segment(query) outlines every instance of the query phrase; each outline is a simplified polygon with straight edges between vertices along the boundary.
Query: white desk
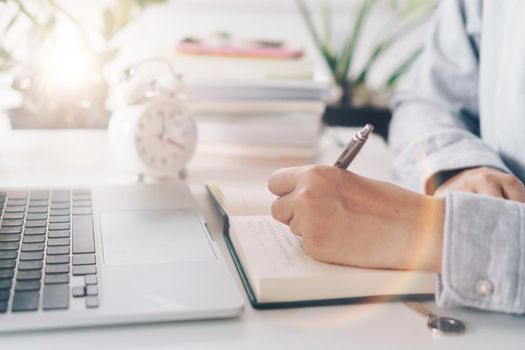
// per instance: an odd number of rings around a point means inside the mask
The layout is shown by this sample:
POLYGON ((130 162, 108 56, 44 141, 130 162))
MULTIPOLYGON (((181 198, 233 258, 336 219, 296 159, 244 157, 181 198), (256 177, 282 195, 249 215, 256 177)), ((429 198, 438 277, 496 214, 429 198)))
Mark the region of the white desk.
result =
MULTIPOLYGON (((473 310, 436 310, 442 313, 460 318, 467 323, 468 333, 458 337, 433 337, 419 316, 398 303, 357 305, 264 311, 253 310, 246 299, 246 310, 238 319, 170 323, 82 329, 59 330, 0 335, 0 349, 45 348, 88 348, 151 349, 164 348, 203 349, 279 349, 283 348, 302 349, 336 348, 375 349, 493 349, 501 346, 507 349, 523 349, 525 345, 525 318, 473 310)), ((116 167, 108 151, 106 134, 102 131, 16 131, 0 147, 0 187, 49 185, 64 186, 74 185, 132 183, 135 178, 116 167)), ((212 235, 218 241, 240 289, 244 291, 222 239, 220 219, 205 193, 202 185, 205 179, 250 181, 261 182, 276 168, 290 164, 282 160, 243 160, 213 156, 199 152, 190 164, 188 180, 208 221, 212 235)), ((390 179, 388 152, 379 138, 372 138, 353 167, 355 171, 378 178, 390 179)), ((339 150, 325 138, 319 158, 329 163, 336 157, 339 150)))

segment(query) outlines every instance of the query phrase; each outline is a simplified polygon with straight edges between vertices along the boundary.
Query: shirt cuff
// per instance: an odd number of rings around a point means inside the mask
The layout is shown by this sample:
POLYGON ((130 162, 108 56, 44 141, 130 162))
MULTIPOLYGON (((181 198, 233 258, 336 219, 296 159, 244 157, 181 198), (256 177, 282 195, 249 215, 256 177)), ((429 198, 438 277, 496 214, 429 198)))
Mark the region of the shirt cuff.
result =
POLYGON ((461 192, 447 192, 445 196, 446 208, 444 234, 442 272, 438 277, 436 293, 436 300, 439 306, 467 306, 489 310, 520 314, 525 312, 525 205, 517 202, 461 192))
MULTIPOLYGON (((409 181, 409 187, 419 192, 425 193, 426 182, 439 172, 478 167, 486 166, 500 170, 504 172, 511 173, 510 171, 496 153, 487 150, 486 146, 478 142, 472 142, 472 140, 465 140, 461 141, 456 141, 453 146, 449 147, 445 146, 439 151, 434 151, 440 147, 435 145, 429 146, 420 143, 420 155, 411 157, 409 161, 407 159, 403 160, 403 164, 394 164, 397 170, 405 166, 402 177, 409 181)), ((463 135, 455 135, 451 134, 436 136, 442 142, 447 139, 460 139, 463 135)))

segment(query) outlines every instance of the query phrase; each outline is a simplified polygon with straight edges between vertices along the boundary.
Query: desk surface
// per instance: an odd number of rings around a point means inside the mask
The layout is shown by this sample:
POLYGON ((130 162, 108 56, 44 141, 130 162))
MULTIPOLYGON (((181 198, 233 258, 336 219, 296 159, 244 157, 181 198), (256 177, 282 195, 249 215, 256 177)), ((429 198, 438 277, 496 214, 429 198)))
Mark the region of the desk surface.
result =
MULTIPOLYGON (((41 348, 91 348, 154 349, 158 348, 213 349, 299 348, 304 349, 333 348, 382 349, 492 349, 502 345, 507 349, 523 349, 525 342, 525 318, 508 315, 463 309, 449 310, 438 310, 434 303, 428 303, 436 312, 458 317, 467 323, 468 333, 458 337, 434 337, 426 328, 422 318, 398 303, 356 305, 261 311, 253 310, 246 299, 246 310, 238 319, 201 321, 32 332, 0 336, 0 349, 41 348)), ((7 140, 0 140, 0 186, 5 187, 49 185, 63 186, 134 183, 135 177, 117 168, 108 150, 107 134, 102 131, 14 131, 7 140)), ((208 222, 211 233, 218 243, 241 290, 242 286, 222 238, 220 219, 205 193, 202 182, 209 179, 219 180, 263 182, 274 169, 300 163, 281 159, 242 159, 207 153, 200 150, 188 166, 188 181, 208 222)), ((353 170, 372 177, 387 180, 392 178, 389 167, 389 155, 385 145, 380 139, 373 137, 353 166, 353 170)), ((325 135, 320 147, 319 162, 330 163, 340 152, 329 135, 325 135)), ((333 134, 335 130, 328 130, 327 134, 333 134)), ((341 135, 350 135, 346 130, 341 135)))

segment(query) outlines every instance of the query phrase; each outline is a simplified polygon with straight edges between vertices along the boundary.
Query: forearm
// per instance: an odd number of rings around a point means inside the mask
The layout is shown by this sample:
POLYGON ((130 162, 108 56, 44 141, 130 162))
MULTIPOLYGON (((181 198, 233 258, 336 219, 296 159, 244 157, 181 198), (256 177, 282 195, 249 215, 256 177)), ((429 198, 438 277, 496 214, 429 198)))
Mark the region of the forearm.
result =
POLYGON ((406 255, 403 269, 412 269, 440 273, 442 264, 443 238, 444 232, 445 210, 445 203, 444 199, 430 196, 420 196, 420 209, 418 213, 410 218, 414 224, 411 236, 411 242, 406 245, 407 251, 412 253, 406 255))

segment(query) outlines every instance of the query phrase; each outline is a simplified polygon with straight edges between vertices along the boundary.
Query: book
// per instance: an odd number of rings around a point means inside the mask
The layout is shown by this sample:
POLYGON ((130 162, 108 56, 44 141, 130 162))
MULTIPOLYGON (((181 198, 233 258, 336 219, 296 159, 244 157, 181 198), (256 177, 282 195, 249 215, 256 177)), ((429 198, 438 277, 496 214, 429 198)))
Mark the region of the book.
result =
POLYGON ((258 58, 277 59, 296 59, 302 57, 304 53, 302 47, 291 43, 278 40, 258 39, 250 39, 233 37, 228 34, 224 33, 206 37, 189 37, 185 38, 177 45, 176 49, 179 52, 197 55, 228 57, 258 58))
POLYGON ((309 113, 287 113, 283 114, 273 113, 268 113, 241 115, 209 114, 195 113, 198 124, 200 138, 204 144, 232 144, 254 146, 285 146, 309 148, 315 148, 321 136, 322 126, 320 115, 313 115, 309 113))
POLYGON ((291 60, 255 58, 226 57, 216 56, 193 55, 176 53, 171 53, 172 60, 175 67, 185 75, 189 79, 201 78, 226 79, 240 79, 249 80, 253 79, 264 80, 309 80, 313 78, 315 71, 315 64, 314 60, 308 57, 291 60))
POLYGON ((220 184, 209 182, 205 186, 224 218, 224 231, 225 239, 251 302, 254 307, 259 309, 324 305, 371 301, 402 300, 400 299, 423 300, 430 299, 434 294, 435 275, 430 273, 407 271, 368 269, 330 264, 317 261, 309 257, 304 250, 301 237, 294 235, 287 226, 271 218, 271 204, 275 198, 266 188, 264 184, 259 187, 248 184, 220 184))
POLYGON ((192 99, 210 101, 221 100, 275 100, 284 101, 289 100, 324 101, 328 99, 331 91, 331 82, 321 75, 318 79, 308 80, 273 80, 252 78, 248 80, 231 78, 218 79, 214 79, 209 76, 205 78, 193 78, 183 73, 187 92, 192 99))
POLYGON ((182 74, 188 94, 194 99, 207 101, 242 100, 279 100, 326 101, 332 92, 332 81, 323 69, 315 64, 315 60, 308 56, 292 59, 247 58, 243 57, 179 53, 171 47, 164 47, 159 49, 158 56, 163 57, 170 61, 178 73, 182 74))
POLYGON ((198 126, 201 150, 206 147, 215 153, 238 154, 246 153, 265 157, 307 158, 311 159, 316 154, 323 127, 321 119, 325 106, 322 101, 251 101, 191 101, 190 108, 197 121, 198 126))
POLYGON ((207 100, 190 100, 189 102, 192 112, 204 114, 204 113, 213 114, 237 115, 250 116, 257 114, 280 113, 278 114, 291 113, 309 113, 316 116, 321 116, 325 109, 326 105, 323 101, 285 100, 217 100, 213 101, 207 100))
POLYGON ((313 59, 304 55, 304 51, 301 46, 293 43, 277 40, 251 39, 233 37, 229 35, 214 35, 206 37, 188 37, 176 44, 175 50, 166 47, 166 53, 171 56, 175 66, 180 71, 188 78, 202 77, 215 79, 228 79, 237 78, 250 80, 257 79, 312 79, 316 67, 313 59))

